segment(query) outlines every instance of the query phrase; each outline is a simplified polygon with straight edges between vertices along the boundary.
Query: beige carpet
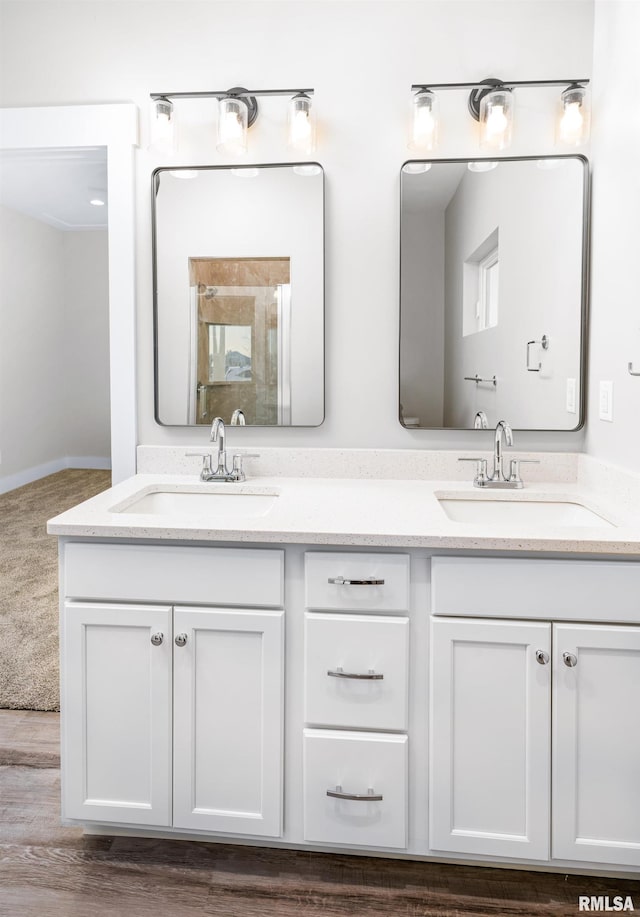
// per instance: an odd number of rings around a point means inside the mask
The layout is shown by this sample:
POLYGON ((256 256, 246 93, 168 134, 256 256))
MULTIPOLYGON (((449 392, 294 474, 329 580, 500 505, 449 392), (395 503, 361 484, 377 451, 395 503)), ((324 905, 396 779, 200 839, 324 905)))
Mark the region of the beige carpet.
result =
POLYGON ((0 496, 0 579, 2 599, 0 606, 0 708, 43 710, 59 710, 58 623, 58 577, 57 538, 46 534, 47 519, 110 487, 111 471, 69 469, 44 478, 0 496))

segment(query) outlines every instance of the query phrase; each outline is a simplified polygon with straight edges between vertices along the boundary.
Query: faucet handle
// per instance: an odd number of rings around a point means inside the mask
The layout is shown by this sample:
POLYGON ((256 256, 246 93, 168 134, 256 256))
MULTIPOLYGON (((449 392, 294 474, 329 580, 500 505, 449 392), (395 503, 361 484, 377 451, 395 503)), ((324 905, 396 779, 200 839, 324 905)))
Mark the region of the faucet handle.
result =
POLYGON ((245 480, 246 476, 243 469, 243 460, 246 458, 256 458, 260 457, 260 454, 250 453, 237 453, 233 455, 233 462, 232 475, 234 476, 234 480, 241 482, 245 480))
POLYGON ((488 478, 488 463, 486 458, 478 457, 463 457, 458 459, 459 462, 476 462, 476 476, 473 482, 485 482, 488 478))
POLYGON ((185 456, 192 457, 198 456, 203 459, 201 472, 200 476, 202 481, 212 474, 212 453, 207 450, 194 450, 185 452, 185 456))
POLYGON ((510 462, 510 467, 509 476, 507 480, 511 482, 521 482, 522 480, 520 476, 520 465, 525 464, 540 464, 540 460, 516 459, 512 459, 510 462))

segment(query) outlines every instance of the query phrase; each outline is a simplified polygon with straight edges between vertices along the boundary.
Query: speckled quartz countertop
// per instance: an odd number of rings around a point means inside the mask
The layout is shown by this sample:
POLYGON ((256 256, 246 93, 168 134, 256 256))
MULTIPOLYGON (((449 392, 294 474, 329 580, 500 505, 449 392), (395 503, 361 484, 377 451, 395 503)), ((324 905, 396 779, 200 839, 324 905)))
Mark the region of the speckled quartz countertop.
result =
POLYGON ((195 474, 138 474, 49 521, 48 533, 79 538, 266 543, 287 543, 469 550, 547 552, 640 556, 640 519, 629 505, 611 498, 611 493, 599 493, 587 482, 533 483, 518 491, 480 490, 467 481, 366 479, 293 477, 253 477, 243 484, 201 483, 195 474), (522 522, 459 522, 450 520, 437 499, 450 495, 459 500, 495 500, 578 503, 602 517, 602 524, 577 525, 522 522), (261 508, 246 514, 227 510, 222 499, 209 511, 197 505, 165 512, 160 504, 151 512, 141 512, 133 504, 146 495, 186 492, 226 496, 238 493, 269 496, 264 513, 261 508))

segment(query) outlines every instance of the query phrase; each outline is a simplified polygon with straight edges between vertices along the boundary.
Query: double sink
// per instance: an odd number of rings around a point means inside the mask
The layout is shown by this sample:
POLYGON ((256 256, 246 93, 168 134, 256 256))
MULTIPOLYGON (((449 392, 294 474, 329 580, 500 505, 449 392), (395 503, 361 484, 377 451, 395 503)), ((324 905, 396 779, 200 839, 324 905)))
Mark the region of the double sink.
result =
MULTIPOLYGON (((467 491, 436 492, 434 497, 444 516, 453 523, 472 525, 526 526, 609 527, 615 525, 598 511, 577 500, 523 492, 487 494, 471 494, 467 491)), ((281 493, 277 488, 256 487, 234 484, 177 485, 167 489, 145 489, 122 503, 111 508, 111 512, 136 515, 198 517, 233 519, 247 519, 263 517, 269 514, 277 503, 281 493)))

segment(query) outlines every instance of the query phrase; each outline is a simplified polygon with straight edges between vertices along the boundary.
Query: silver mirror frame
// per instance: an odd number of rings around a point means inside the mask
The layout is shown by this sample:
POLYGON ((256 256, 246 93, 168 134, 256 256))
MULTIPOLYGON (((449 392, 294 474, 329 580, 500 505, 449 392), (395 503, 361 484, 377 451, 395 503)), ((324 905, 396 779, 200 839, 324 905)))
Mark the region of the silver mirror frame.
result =
POLYGON ((275 431, 287 429, 313 429, 321 426, 326 418, 327 359, 326 352, 326 184, 324 167, 318 161, 306 161, 302 162, 250 163, 190 166, 161 166, 153 170, 151 177, 151 225, 153 320, 153 347, 154 421, 161 427, 195 429, 201 427, 206 430, 206 425, 182 424, 167 424, 159 419, 159 351, 157 257, 157 233, 156 224, 157 208, 156 204, 160 173, 170 171, 221 171, 244 168, 269 169, 317 166, 321 169, 322 181, 322 284, 323 333, 322 342, 323 352, 322 369, 323 373, 322 388, 322 416, 317 424, 276 425, 250 424, 244 428, 249 430, 258 428, 275 431))

